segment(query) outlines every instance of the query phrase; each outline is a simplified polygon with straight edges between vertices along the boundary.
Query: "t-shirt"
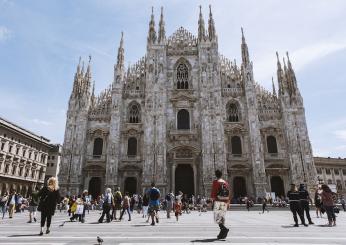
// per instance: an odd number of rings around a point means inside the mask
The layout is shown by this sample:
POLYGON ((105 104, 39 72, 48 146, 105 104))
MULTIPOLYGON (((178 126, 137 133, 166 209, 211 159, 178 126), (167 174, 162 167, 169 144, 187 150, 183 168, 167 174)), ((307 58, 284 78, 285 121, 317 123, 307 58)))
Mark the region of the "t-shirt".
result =
POLYGON ((217 197, 218 193, 222 183, 225 183, 225 185, 228 189, 229 191, 230 189, 228 182, 222 179, 218 179, 220 180, 214 180, 212 186, 211 197, 215 202, 215 200, 217 201, 221 201, 228 202, 225 200, 218 200, 217 197))
POLYGON ((149 205, 152 206, 158 206, 160 203, 159 199, 160 197, 160 193, 159 189, 158 189, 154 187, 152 187, 149 191, 149 198, 150 200, 149 205))

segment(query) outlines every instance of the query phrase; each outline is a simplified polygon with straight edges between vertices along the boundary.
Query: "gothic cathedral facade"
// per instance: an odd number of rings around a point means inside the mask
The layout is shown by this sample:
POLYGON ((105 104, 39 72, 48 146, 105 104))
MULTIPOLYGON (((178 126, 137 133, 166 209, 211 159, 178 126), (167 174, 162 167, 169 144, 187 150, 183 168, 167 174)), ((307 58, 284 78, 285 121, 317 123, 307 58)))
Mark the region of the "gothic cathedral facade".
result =
POLYGON ((195 36, 182 27, 166 38, 162 9, 158 28, 156 32, 153 12, 149 24, 146 55, 135 64, 125 69, 124 60, 124 42, 122 34, 114 71, 114 79, 111 85, 96 97, 92 83, 90 59, 86 71, 78 65, 74 80, 73 90, 69 100, 63 148, 62 164, 59 179, 62 192, 75 194, 87 189, 94 197, 102 193, 105 187, 120 187, 122 191, 133 193, 142 193, 154 181, 163 193, 181 190, 184 194, 209 195, 215 169, 222 170, 225 178, 230 182, 234 197, 246 196, 263 197, 266 192, 273 192, 282 197, 288 191, 290 183, 306 183, 311 189, 316 183, 316 172, 306 122, 303 101, 289 57, 281 63, 277 54, 277 70, 278 90, 268 91, 255 82, 253 68, 244 34, 242 33, 240 66, 219 54, 218 39, 211 10, 206 28, 201 11, 198 22, 198 35, 195 36))

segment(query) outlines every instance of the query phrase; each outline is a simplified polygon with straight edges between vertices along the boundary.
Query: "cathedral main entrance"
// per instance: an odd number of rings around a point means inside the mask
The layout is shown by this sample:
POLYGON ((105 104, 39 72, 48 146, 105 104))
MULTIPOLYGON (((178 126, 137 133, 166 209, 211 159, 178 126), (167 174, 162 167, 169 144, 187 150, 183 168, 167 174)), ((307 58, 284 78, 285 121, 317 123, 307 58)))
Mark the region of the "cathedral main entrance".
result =
POLYGON ((285 196, 284 183, 281 177, 279 176, 272 176, 270 180, 271 187, 271 191, 276 193, 274 194, 279 197, 284 196, 285 196))
POLYGON ((127 192, 131 195, 137 193, 137 179, 134 177, 127 177, 125 180, 124 187, 124 191, 127 192))
POLYGON ((175 194, 179 191, 181 191, 189 196, 194 195, 194 173, 191 164, 178 164, 175 171, 175 194))
POLYGON ((101 178, 99 177, 92 177, 89 182, 89 187, 88 191, 91 196, 95 199, 99 196, 101 195, 101 178))
POLYGON ((247 195, 246 186, 246 182, 244 177, 236 176, 233 180, 233 187, 234 193, 233 197, 236 198, 241 197, 245 197, 247 195))

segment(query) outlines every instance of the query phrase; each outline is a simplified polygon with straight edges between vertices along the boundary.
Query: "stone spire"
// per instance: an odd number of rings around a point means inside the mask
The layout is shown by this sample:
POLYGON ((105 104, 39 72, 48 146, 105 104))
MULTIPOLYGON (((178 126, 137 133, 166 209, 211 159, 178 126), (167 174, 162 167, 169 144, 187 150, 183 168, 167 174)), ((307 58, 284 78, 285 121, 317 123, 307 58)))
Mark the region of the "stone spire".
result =
POLYGON ((276 52, 277 60, 277 76, 279 88, 279 95, 282 94, 283 94, 284 90, 283 82, 284 76, 280 61, 278 52, 276 52))
POLYGON ((250 62, 248 48, 245 38, 243 30, 243 28, 241 28, 242 36, 241 53, 242 51, 242 60, 243 64, 249 64, 250 62))
POLYGON ((161 12, 159 26, 158 39, 158 43, 164 43, 165 39, 166 39, 165 32, 165 25, 163 13, 163 7, 161 7, 161 12))
POLYGON ((85 74, 85 78, 90 84, 91 74, 91 63, 90 65, 91 61, 91 55, 89 55, 89 59, 86 73, 85 74))
POLYGON ((151 19, 149 23, 148 41, 148 43, 152 44, 156 42, 156 38, 155 23, 154 19, 153 6, 152 8, 151 19))
POLYGON ((298 88, 297 87, 297 83, 295 73, 292 67, 289 56, 288 52, 286 52, 286 54, 288 62, 287 61, 288 66, 287 70, 288 74, 287 73, 288 81, 289 85, 290 83, 290 87, 292 91, 292 93, 296 93, 298 88))
POLYGON ((117 60, 116 69, 120 70, 123 69, 124 69, 124 49, 123 44, 124 46, 123 41, 123 32, 121 32, 121 37, 120 44, 118 49, 117 60))
POLYGON ((208 31, 209 39, 210 41, 214 40, 216 37, 215 24, 213 18, 211 9, 211 5, 209 5, 209 11, 210 9, 209 14, 208 27, 208 31))
POLYGON ((199 6, 200 10, 198 24, 198 38, 200 42, 203 41, 205 41, 205 25, 203 17, 201 7, 202 9, 201 5, 199 6))
POLYGON ((276 91, 276 90, 274 82, 274 78, 272 76, 272 91, 274 96, 276 97, 277 96, 276 91))

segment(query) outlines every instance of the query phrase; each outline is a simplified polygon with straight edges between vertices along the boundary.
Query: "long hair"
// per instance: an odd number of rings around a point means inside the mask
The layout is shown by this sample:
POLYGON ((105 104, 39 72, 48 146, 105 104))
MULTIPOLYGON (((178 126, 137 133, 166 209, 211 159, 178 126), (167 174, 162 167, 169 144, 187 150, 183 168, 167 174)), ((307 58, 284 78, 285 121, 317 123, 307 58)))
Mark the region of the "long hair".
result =
POLYGON ((58 181, 57 178, 53 177, 52 177, 48 179, 47 182, 47 186, 50 191, 55 191, 59 189, 58 181))
POLYGON ((321 187, 324 192, 332 192, 328 185, 324 184, 322 184, 322 187, 321 187))

